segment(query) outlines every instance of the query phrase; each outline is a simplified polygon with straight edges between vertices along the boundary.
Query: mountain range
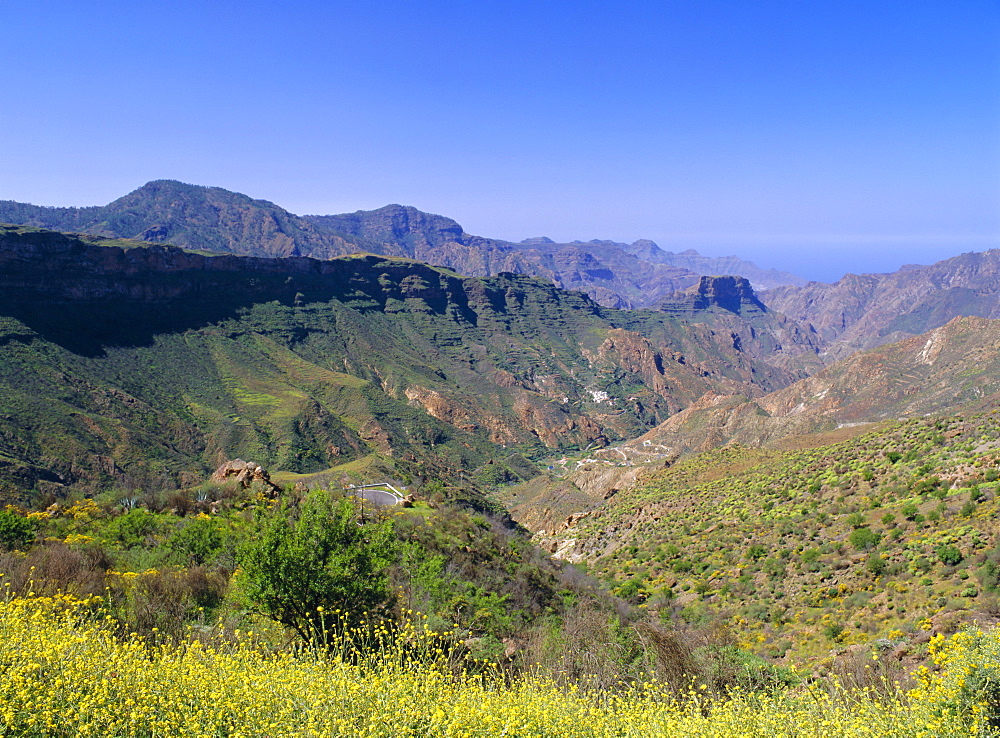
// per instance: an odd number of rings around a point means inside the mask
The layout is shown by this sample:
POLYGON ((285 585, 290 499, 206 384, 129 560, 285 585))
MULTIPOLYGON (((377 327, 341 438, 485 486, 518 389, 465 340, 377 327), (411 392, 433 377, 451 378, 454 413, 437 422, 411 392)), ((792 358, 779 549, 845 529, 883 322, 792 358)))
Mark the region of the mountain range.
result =
POLYGON ((161 243, 214 252, 256 256, 309 256, 323 259, 360 252, 407 257, 449 268, 469 276, 493 276, 501 272, 525 273, 551 280, 556 286, 584 291, 604 306, 624 308, 653 306, 670 292, 692 286, 700 275, 735 274, 749 278, 759 288, 806 283, 800 277, 775 270, 764 270, 733 256, 715 260, 690 250, 677 254, 664 251, 651 241, 638 241, 631 245, 604 241, 557 244, 546 238, 533 238, 518 244, 470 235, 454 220, 398 205, 340 215, 295 215, 272 203, 214 187, 204 187, 167 180, 153 181, 103 207, 47 207, 0 200, 0 222, 110 237, 161 243))
POLYGON ((761 309, 742 317, 715 304, 738 287, 753 295, 746 281, 702 279, 708 301, 686 314, 605 309, 580 292, 564 291, 536 278, 508 273, 479 279, 400 257, 357 255, 321 260, 304 257, 265 258, 198 253, 171 246, 68 235, 20 226, 0 227, 0 315, 3 319, 2 422, 0 426, 0 478, 8 489, 110 484, 183 485, 184 469, 202 472, 225 458, 248 454, 267 465, 302 474, 373 456, 406 464, 431 455, 451 471, 480 467, 502 445, 526 453, 603 444, 636 436, 711 391, 758 396, 806 376, 794 357, 817 352, 807 341, 788 341, 797 327, 761 309))
MULTIPOLYGON (((849 395, 862 375, 841 360, 856 351, 938 328, 957 315, 996 316, 1000 251, 965 254, 943 262, 884 275, 847 275, 835 284, 807 283, 779 272, 770 277, 788 283, 757 293, 748 276, 699 276, 686 267, 755 271, 748 262, 709 260, 692 251, 672 255, 649 241, 556 244, 541 236, 516 244, 467 235, 454 220, 399 205, 343 215, 297 217, 274 204, 223 190, 160 180, 100 208, 54 208, 0 202, 0 218, 76 231, 70 236, 29 226, 6 226, 0 234, 6 345, 29 346, 27 365, 8 367, 9 440, 0 443, 13 480, 86 485, 130 476, 175 485, 185 464, 203 469, 247 446, 260 461, 299 473, 313 473, 353 458, 403 458, 432 444, 414 441, 414 433, 451 439, 453 470, 484 462, 496 444, 537 457, 540 451, 599 446, 635 439, 687 452, 734 440, 750 442, 828 426, 834 416, 809 399, 849 395), (121 416, 106 417, 79 398, 63 408, 59 444, 38 428, 37 402, 59 392, 59 381, 127 396, 159 418, 157 428, 177 429, 186 440, 165 441, 171 461, 151 466, 137 454, 134 465, 107 462, 118 443, 101 424, 129 427, 121 416), (365 396, 347 412, 289 374, 288 363, 303 360, 337 389, 338 398, 365 396), (124 368, 160 351, 148 363, 162 373, 172 364, 198 366, 197 380, 145 375, 131 382, 124 368), (423 432, 378 421, 371 403, 390 403, 393 418, 409 417, 423 432), (645 310, 609 308, 629 304, 627 285, 645 294, 645 310), (42 389, 37 379, 55 372, 62 379, 42 389), (588 296, 561 288, 588 284, 588 296), (324 429, 305 429, 322 414, 324 429), (324 443, 323 433, 339 434, 337 443, 324 443), (834 392, 838 372, 850 377, 834 392), (172 387, 154 398, 150 387, 172 387)), ((885 391, 874 394, 866 412, 837 411, 849 424, 912 411, 895 406, 885 391)), ((929 412, 948 408, 947 390, 929 412)), ((886 387, 868 375, 863 388, 886 387)))

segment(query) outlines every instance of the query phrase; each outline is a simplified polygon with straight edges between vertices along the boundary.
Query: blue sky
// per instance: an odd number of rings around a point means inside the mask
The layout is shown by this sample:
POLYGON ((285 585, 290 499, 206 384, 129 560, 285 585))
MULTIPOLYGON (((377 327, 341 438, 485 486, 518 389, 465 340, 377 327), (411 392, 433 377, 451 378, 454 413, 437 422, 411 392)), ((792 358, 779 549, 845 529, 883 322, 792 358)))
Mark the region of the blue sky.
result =
POLYGON ((103 204, 157 178, 224 187, 276 202, 296 213, 335 213, 401 203, 456 218, 470 233, 514 240, 543 234, 557 240, 652 238, 667 250, 738 255, 829 282, 848 272, 885 271, 1000 245, 1000 4, 995 1, 661 0, 657 2, 436 2, 79 2, 0 1, 5 96, 0 112, 0 198, 50 205, 103 204))

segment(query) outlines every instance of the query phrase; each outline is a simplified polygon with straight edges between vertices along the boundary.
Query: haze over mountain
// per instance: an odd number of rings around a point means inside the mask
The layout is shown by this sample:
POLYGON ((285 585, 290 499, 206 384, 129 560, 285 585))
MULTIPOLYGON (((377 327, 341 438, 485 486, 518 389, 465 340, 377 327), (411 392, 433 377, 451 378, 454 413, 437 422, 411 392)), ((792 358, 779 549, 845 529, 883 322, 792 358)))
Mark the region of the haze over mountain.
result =
POLYGON ((0 202, 0 222, 112 237, 137 239, 217 252, 259 256, 308 256, 326 258, 362 251, 410 258, 451 268, 469 276, 491 276, 502 272, 525 273, 551 280, 556 286, 584 291, 604 306, 625 308, 654 306, 668 293, 696 284, 698 275, 731 274, 745 276, 761 289, 782 284, 804 284, 804 280, 788 273, 763 269, 733 257, 714 259, 690 250, 677 254, 664 251, 650 241, 638 241, 631 245, 605 241, 556 244, 542 237, 517 244, 470 235, 454 220, 398 205, 349 214, 297 216, 272 203, 214 187, 204 187, 158 179, 105 206, 77 208, 44 207, 9 201, 0 202))

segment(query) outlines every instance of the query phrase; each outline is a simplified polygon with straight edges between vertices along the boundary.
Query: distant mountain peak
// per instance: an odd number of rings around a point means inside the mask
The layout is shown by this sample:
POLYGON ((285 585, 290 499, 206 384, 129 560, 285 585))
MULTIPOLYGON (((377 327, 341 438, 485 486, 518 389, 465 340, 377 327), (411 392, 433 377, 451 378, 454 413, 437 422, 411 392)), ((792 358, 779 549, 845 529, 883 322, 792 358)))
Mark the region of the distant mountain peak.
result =
POLYGON ((551 239, 544 236, 536 236, 538 237, 533 237, 522 240, 520 243, 526 245, 546 245, 556 243, 551 239))

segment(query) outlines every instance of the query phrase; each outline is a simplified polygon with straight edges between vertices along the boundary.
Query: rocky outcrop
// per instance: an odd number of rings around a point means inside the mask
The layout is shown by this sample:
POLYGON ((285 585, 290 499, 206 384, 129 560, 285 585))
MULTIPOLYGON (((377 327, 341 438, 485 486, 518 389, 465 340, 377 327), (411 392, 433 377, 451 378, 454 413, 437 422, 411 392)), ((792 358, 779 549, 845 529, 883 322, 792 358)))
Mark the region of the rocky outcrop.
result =
POLYGON ((660 306, 660 310, 676 315, 687 315, 705 310, 720 309, 739 315, 753 313, 766 312, 767 308, 759 301, 748 279, 737 276, 702 276, 697 285, 685 291, 668 297, 660 306))
POLYGON ((240 459, 235 459, 224 463, 217 468, 211 477, 211 481, 218 484, 235 483, 242 489, 248 489, 255 485, 260 488, 277 494, 281 489, 271 481, 269 474, 264 468, 253 462, 247 462, 240 459))

